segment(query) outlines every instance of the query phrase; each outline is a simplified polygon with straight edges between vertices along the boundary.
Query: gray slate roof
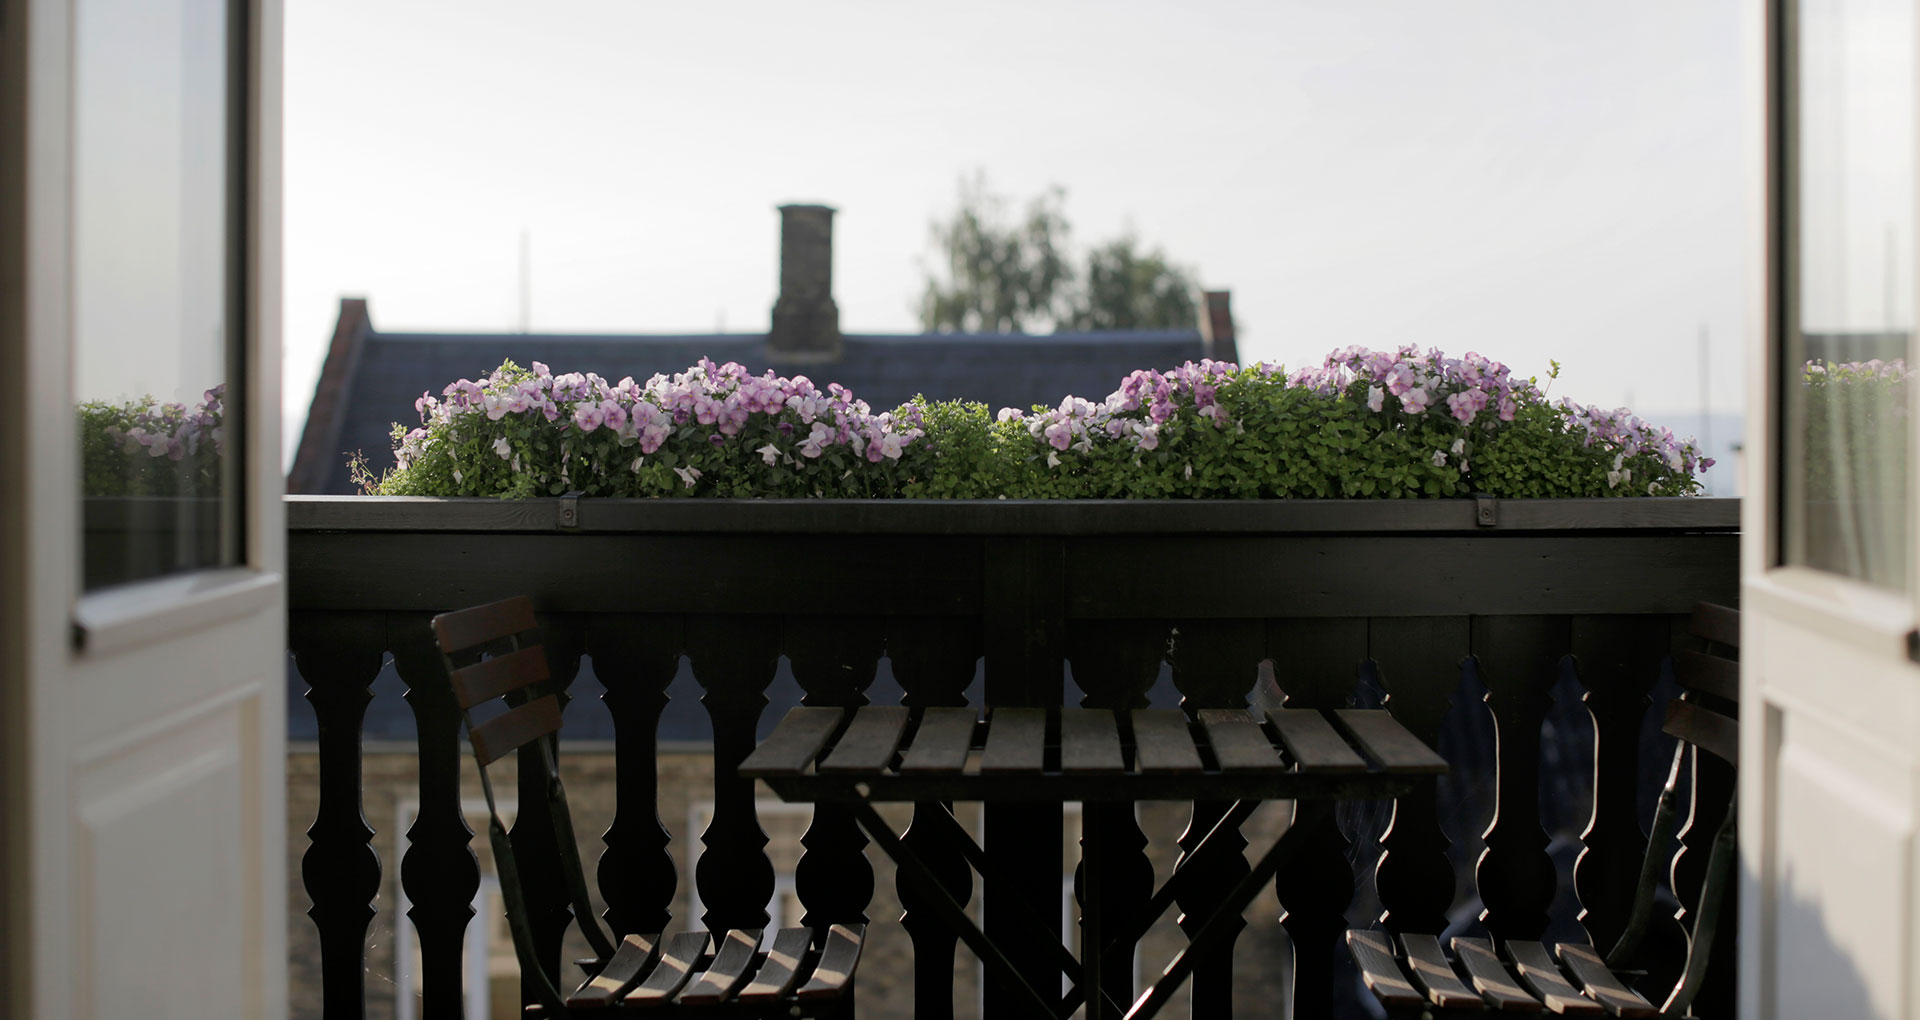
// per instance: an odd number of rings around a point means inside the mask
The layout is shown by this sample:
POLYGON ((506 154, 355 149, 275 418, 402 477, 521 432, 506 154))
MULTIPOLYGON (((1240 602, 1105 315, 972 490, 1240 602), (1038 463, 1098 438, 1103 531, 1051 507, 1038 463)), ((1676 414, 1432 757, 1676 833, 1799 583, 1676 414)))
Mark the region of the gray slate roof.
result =
POLYGON ((841 358, 827 363, 782 364, 767 358, 765 335, 595 335, 379 333, 366 326, 336 340, 323 380, 311 412, 290 491, 325 494, 351 494, 345 463, 349 452, 363 451, 376 472, 391 465, 390 426, 419 421, 412 403, 425 391, 438 396, 456 378, 480 378, 508 358, 525 367, 537 359, 558 372, 593 372, 613 380, 681 371, 706 356, 717 362, 737 361, 756 374, 771 369, 782 375, 804 374, 822 387, 837 382, 877 409, 890 409, 920 393, 930 398, 978 400, 993 409, 1055 403, 1068 394, 1099 400, 1112 392, 1129 372, 1142 368, 1166 369, 1207 355, 1198 331, 1156 331, 1037 335, 981 334, 846 335, 841 358), (344 340, 357 350, 336 364, 344 340))

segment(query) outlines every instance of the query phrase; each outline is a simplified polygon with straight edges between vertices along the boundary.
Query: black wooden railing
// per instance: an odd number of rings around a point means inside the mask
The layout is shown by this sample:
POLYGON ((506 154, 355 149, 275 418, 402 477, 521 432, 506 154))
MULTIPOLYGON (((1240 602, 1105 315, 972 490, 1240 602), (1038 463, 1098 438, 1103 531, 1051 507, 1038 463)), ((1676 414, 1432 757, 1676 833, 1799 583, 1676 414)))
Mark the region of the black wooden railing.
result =
MULTIPOLYGON (((321 796, 302 870, 320 940, 326 1015, 359 1016, 368 991, 362 961, 381 871, 360 805, 361 719, 384 659, 394 660, 419 732, 419 813, 398 866, 422 954, 425 1017, 459 1015, 462 939, 480 877, 460 803, 457 717, 432 653, 426 620, 434 612, 527 593, 542 610, 554 675, 564 687, 589 654, 612 719, 618 789, 596 876, 614 930, 760 926, 776 884, 750 784, 733 773, 752 743, 779 657, 785 656, 808 705, 860 705, 884 659, 908 706, 962 705, 983 659, 985 705, 1061 705, 1068 666, 1087 706, 1142 707, 1167 663, 1183 706, 1243 707, 1266 659, 1294 707, 1379 703, 1450 755, 1463 775, 1497 769, 1497 791, 1463 808, 1457 776, 1398 801, 1380 847, 1359 846, 1330 821, 1276 884, 1276 912, 1292 942, 1297 1016, 1332 1016, 1350 906, 1376 901, 1402 931, 1478 924, 1499 937, 1531 937, 1570 924, 1542 816, 1592 792, 1572 879, 1582 926, 1604 945, 1619 928, 1641 848, 1642 788, 1659 755, 1644 736, 1679 617, 1700 599, 1731 603, 1737 598, 1737 503, 1726 500, 1080 503, 493 501, 288 497, 291 648, 318 722, 321 796), (656 809, 656 731, 682 656, 704 689, 716 755, 712 823, 696 842, 672 843, 656 809), (671 919, 676 855, 693 855, 703 917, 671 919), (1590 714, 1569 728, 1566 691, 1576 682, 1590 714), (1460 846, 1485 846, 1463 882, 1460 846)), ((1023 914, 994 904, 1048 902, 1060 894, 1050 850, 1062 841, 1059 809, 987 805, 990 870, 980 888, 988 924, 1023 914), (1009 842, 1046 852, 1004 854, 1009 842)), ((809 924, 866 918, 875 885, 863 838, 846 814, 823 807, 814 814, 795 882, 809 924)), ((907 887, 899 890, 913 947, 915 1016, 950 1015, 955 939, 907 887)), ((1099 892, 1111 919, 1147 902, 1152 876, 1145 837, 1123 811, 1092 835, 1128 849, 1099 892)), ((966 865, 941 811, 917 811, 906 839, 966 891, 966 865)), ((1037 987, 1056 987, 1051 931, 997 930, 1037 987)), ((537 859, 551 830, 529 770, 512 839, 524 859, 537 859)), ((1233 982, 1229 960, 1194 974, 1193 1014, 1227 1015, 1233 982)), ((560 888, 534 895, 547 962, 557 968, 569 911, 560 888)), ((1245 862, 1230 856, 1179 904, 1191 916, 1236 879, 1245 862)), ((1182 846, 1199 839, 1226 805, 1200 803, 1182 846)), ((1009 1015, 988 983, 984 1015, 1009 1015)), ((1114 997, 1131 999, 1130 974, 1118 973, 1114 997)))

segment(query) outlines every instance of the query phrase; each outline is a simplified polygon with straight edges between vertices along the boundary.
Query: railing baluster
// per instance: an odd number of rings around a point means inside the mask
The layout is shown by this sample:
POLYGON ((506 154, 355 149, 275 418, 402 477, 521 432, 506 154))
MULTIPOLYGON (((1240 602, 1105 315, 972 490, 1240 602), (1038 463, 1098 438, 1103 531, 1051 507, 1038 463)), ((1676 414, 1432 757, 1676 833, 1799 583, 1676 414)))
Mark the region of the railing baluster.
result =
MULTIPOLYGON (((1123 710, 1145 707, 1166 655, 1169 627, 1162 623, 1135 620, 1103 621, 1072 621, 1068 628, 1068 658, 1085 707, 1123 710)), ((1084 910, 1088 895, 1098 896, 1107 932, 1129 930, 1152 897, 1155 873, 1147 852, 1148 840, 1139 825, 1132 802, 1082 805, 1082 844, 1095 839, 1105 852, 1102 880, 1098 889, 1087 890, 1083 867, 1076 869, 1075 893, 1084 910)), ((1105 967, 1102 982, 1109 997, 1123 1006, 1134 1000, 1133 967, 1117 965, 1105 967)), ((1115 962, 1132 960, 1134 943, 1120 946, 1111 958, 1115 962)))
MULTIPOLYGON (((815 928, 837 923, 865 923, 874 888, 873 869, 863 853, 868 841, 845 806, 822 803, 814 804, 812 821, 801 840, 804 851, 796 866, 796 891, 806 909, 802 922, 815 928)), ((874 619, 794 617, 787 620, 782 641, 796 681, 805 692, 802 701, 807 706, 856 707, 867 703, 866 690, 873 682, 884 644, 881 623, 874 619)))
MULTIPOLYGON (((886 649, 893 675, 903 688, 905 703, 911 707, 964 707, 981 653, 981 639, 975 621, 925 617, 894 617, 888 623, 886 649)), ((903 908, 902 924, 914 944, 913 1016, 918 1020, 951 1020, 953 1013, 953 971, 958 935, 938 918, 919 886, 897 873, 896 890, 903 908)), ((935 873, 957 903, 966 906, 973 891, 973 874, 959 842, 965 838, 942 802, 915 803, 912 822, 901 838, 935 873)))
POLYGON ((669 924, 678 875, 671 849, 672 836, 658 814, 658 725, 668 701, 666 691, 678 668, 681 642, 681 620, 674 616, 595 615, 587 624, 586 647, 605 692, 602 698, 613 718, 615 755, 615 814, 602 839, 605 846, 597 867, 598 886, 607 906, 605 918, 615 935, 664 932, 669 924))
MULTIPOLYGON (((536 954, 551 980, 560 985, 570 976, 561 972, 561 943, 574 916, 561 872, 548 800, 545 767, 530 746, 516 754, 517 784, 516 816, 509 835, 525 892, 536 954)), ((561 616, 541 616, 543 646, 550 673, 550 686, 563 710, 571 697, 565 692, 577 675, 583 650, 583 620, 561 616)), ((529 1005, 539 1002, 528 975, 522 975, 522 1003, 529 1005)))
POLYGON ((480 882, 479 863, 469 844, 473 833, 463 814, 460 789, 462 762, 459 712, 426 615, 394 614, 387 618, 388 639, 399 675, 409 688, 405 696, 415 718, 419 759, 417 816, 408 830, 408 847, 402 858, 400 872, 421 954, 421 1016, 426 1020, 457 1020, 464 1015, 462 961, 464 934, 473 914, 472 903, 480 882))
POLYGON ((753 781, 738 777, 738 765, 754 747, 758 720, 768 701, 764 694, 775 673, 779 654, 777 621, 691 615, 686 622, 686 649, 695 676, 706 692, 701 701, 711 716, 714 740, 714 814, 701 840, 705 848, 696 862, 695 881, 704 909, 701 922, 709 930, 764 927, 770 917, 766 908, 774 891, 774 870, 765 850, 769 840, 758 821, 753 781))
MULTIPOLYGON (((1354 875, 1347 853, 1349 844, 1329 813, 1305 837, 1309 842, 1276 877, 1276 893, 1282 910, 1281 921, 1292 943, 1292 1017, 1304 1020, 1334 1015, 1335 988, 1332 975, 1347 966, 1345 949, 1340 943, 1346 924, 1344 913, 1353 897, 1354 875)), ((1266 647, 1288 708, 1341 708, 1350 704, 1367 651, 1368 620, 1362 618, 1274 620, 1267 625, 1266 647)))
POLYGON ((361 726, 372 696, 369 687, 382 668, 386 629, 377 613, 298 612, 291 615, 288 642, 318 720, 319 804, 315 820, 307 831, 311 844, 302 860, 303 883, 311 902, 308 912, 319 931, 322 1006, 327 1017, 365 1017, 365 947, 381 879, 381 866, 362 807, 361 726))
MULTIPOLYGON (((1460 666, 1470 649, 1469 620, 1464 617, 1423 618, 1377 618, 1369 624, 1369 650, 1388 695, 1387 708, 1395 718, 1431 746, 1435 746, 1460 678, 1460 666)), ((1376 872, 1376 887, 1384 909, 1380 919, 1390 930, 1440 934, 1446 928, 1454 891, 1454 873, 1446 852, 1449 845, 1437 815, 1436 780, 1431 777, 1421 780, 1411 794, 1395 800, 1389 829, 1379 840, 1385 851, 1376 872)))
MULTIPOLYGON (((1215 620, 1186 620, 1176 624, 1177 636, 1171 651, 1175 687, 1183 694, 1182 706, 1190 715, 1207 708, 1243 708, 1259 674, 1259 662, 1265 657, 1266 629, 1259 621, 1215 620)), ((1250 870, 1241 851, 1248 844, 1236 829, 1217 835, 1207 849, 1211 860, 1176 901, 1183 912, 1179 924, 1190 939, 1213 913, 1215 907, 1250 870)), ((1196 1016, 1227 1016, 1232 1014, 1233 974, 1231 947, 1245 923, 1240 924, 1222 941, 1216 954, 1199 962, 1191 977, 1192 1013, 1196 1016)), ((1231 807, 1231 802, 1195 802, 1189 827, 1179 838, 1183 860, 1231 807)))
POLYGON ((1659 677, 1660 663, 1667 653, 1668 618, 1650 616, 1580 616, 1573 619, 1572 641, 1577 670, 1594 727, 1595 759, 1592 817, 1582 838, 1585 848, 1575 865, 1574 885, 1582 907, 1580 919, 1594 945, 1611 946, 1624 929, 1645 850, 1645 840, 1636 809, 1642 721, 1651 702, 1648 695, 1659 677))
POLYGON ((1562 616, 1474 617, 1472 624, 1472 648, 1497 730, 1496 812, 1485 835, 1486 849, 1476 868, 1476 882, 1483 904, 1482 922, 1496 938, 1535 940, 1545 931, 1558 880, 1539 813, 1541 730, 1561 662, 1569 648, 1568 620, 1562 616))

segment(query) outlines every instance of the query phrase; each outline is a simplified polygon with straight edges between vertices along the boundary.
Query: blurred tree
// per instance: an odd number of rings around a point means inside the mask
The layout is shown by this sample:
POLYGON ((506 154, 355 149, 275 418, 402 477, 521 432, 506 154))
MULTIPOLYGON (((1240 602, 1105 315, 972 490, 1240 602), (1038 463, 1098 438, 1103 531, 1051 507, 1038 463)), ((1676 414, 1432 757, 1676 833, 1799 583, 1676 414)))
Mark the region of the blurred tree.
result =
POLYGON ((950 219, 932 224, 932 240, 945 275, 929 272, 918 313, 926 331, 1003 332, 1041 332, 1060 329, 1093 330, 1192 328, 1198 323, 1192 272, 1170 263, 1160 248, 1145 252, 1131 233, 1089 251, 1084 273, 1077 271, 1066 252, 1070 228, 1063 214, 1064 190, 1056 185, 1028 203, 1023 219, 1009 215, 1009 200, 988 190, 984 174, 961 181, 959 207, 950 219))
POLYGON ((1188 271, 1169 263, 1161 249, 1139 252, 1137 239, 1130 234, 1093 249, 1088 256, 1084 285, 1074 293, 1070 311, 1062 326, 1076 330, 1192 329, 1197 322, 1196 285, 1188 271))
POLYGON ((971 181, 961 181, 959 208, 951 220, 932 224, 933 241, 945 262, 948 277, 944 282, 930 272, 920 307, 921 326, 928 331, 1027 332, 1057 321, 1057 306, 1073 272, 1063 252, 1069 230, 1061 211, 1064 191, 1055 186, 1028 204, 1024 220, 1009 222, 1006 198, 988 192, 983 174, 977 173, 971 181))

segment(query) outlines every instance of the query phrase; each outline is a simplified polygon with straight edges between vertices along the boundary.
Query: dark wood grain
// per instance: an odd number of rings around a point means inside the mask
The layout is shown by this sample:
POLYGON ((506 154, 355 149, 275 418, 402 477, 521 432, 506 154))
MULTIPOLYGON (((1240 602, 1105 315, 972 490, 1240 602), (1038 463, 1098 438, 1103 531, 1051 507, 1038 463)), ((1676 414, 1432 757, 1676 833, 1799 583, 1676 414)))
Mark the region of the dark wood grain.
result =
POLYGON ((439 614, 431 620, 433 634, 442 652, 451 656, 485 645, 497 639, 532 630, 536 626, 532 602, 524 597, 511 597, 481 606, 439 614))
POLYGON ((740 764, 740 775, 753 777, 778 774, 801 774, 807 770, 847 713, 845 709, 801 706, 792 709, 782 718, 768 738, 760 743, 740 764))
POLYGON ((887 768, 897 751, 908 721, 908 709, 903 706, 868 706, 857 710, 842 736, 818 767, 822 774, 865 774, 879 772, 887 768))
POLYGON ((660 949, 658 961, 645 980, 623 997, 623 1002, 628 1006, 645 1008, 659 1005, 671 999, 686 983, 691 976, 693 968, 699 964, 711 939, 707 931, 679 932, 668 937, 660 949))
POLYGON ((1130 715, 1135 743, 1136 769, 1141 773, 1177 774, 1202 772, 1203 763, 1189 730, 1186 715, 1175 710, 1136 710, 1130 715))
POLYGON ((975 712, 972 708, 934 707, 923 711, 912 741, 901 762, 900 771, 904 774, 928 772, 957 773, 965 766, 977 723, 975 712))
POLYGON ((1491 941, 1484 939, 1457 937, 1451 941, 1455 955, 1465 969, 1476 991, 1486 998, 1495 1011, 1539 1012, 1543 1007, 1539 1000, 1522 987, 1495 953, 1491 941))
POLYGON ((986 743, 980 764, 981 773, 1037 774, 1043 767, 1046 723, 1046 710, 1027 708, 994 708, 989 718, 986 743))
POLYGON ((1611 1015, 1630 1018, 1658 1017, 1659 1011, 1616 977, 1593 947, 1577 943, 1560 943, 1555 946, 1558 957, 1581 984, 1585 994, 1600 1004, 1611 1015))
POLYGON ((749 967, 753 964, 764 933, 759 929, 732 929, 717 937, 718 946, 708 967, 702 975, 683 990, 677 1001, 685 1006, 711 1006, 726 1001, 747 982, 749 967))
POLYGON ((365 1017, 365 946, 381 881, 381 863, 370 842, 375 833, 366 821, 362 805, 361 731, 372 683, 381 670, 386 641, 386 626, 378 613, 302 613, 290 620, 288 641, 299 675, 310 687, 304 694, 315 714, 318 733, 319 795, 315 818, 306 833, 311 843, 301 861, 302 881, 311 903, 307 913, 319 931, 321 998, 331 1017, 365 1017))
MULTIPOLYGON (((427 1020, 459 1020, 464 1011, 462 956, 481 876, 478 861, 469 844, 473 834, 466 821, 461 796, 460 709, 427 620, 416 614, 397 614, 388 620, 389 640, 397 671, 408 688, 405 697, 414 715, 418 749, 418 809, 407 833, 407 847, 401 859, 401 884, 420 949, 421 1016, 427 1020)), ((531 667, 546 676, 544 660, 531 667)))
POLYGON ((1444 1009, 1482 1009, 1485 1005, 1480 996, 1462 982, 1441 948, 1437 937, 1430 934, 1408 932, 1398 936, 1406 954, 1406 963, 1415 981, 1425 992, 1430 1001, 1444 1009))
POLYGON ((520 649, 453 670, 449 677, 460 708, 469 708, 526 686, 546 681, 549 675, 543 651, 538 646, 520 649))
POLYGON ((1728 764, 1737 764, 1739 747, 1738 721, 1695 703, 1678 700, 1669 702, 1663 728, 1664 732, 1712 753, 1728 764))
POLYGON ((1507 943, 1506 948, 1523 983, 1540 998, 1550 1012, 1571 1016, 1598 1016, 1606 1012, 1599 1004, 1585 997, 1566 980, 1554 963, 1546 947, 1540 943, 1528 940, 1514 940, 1507 943))
POLYGON ((1716 696, 1725 700, 1738 702, 1740 695, 1738 662, 1697 651, 1684 649, 1675 653, 1674 660, 1675 679, 1684 687, 1716 696))
POLYGON ((1369 765, 1319 711, 1275 708, 1266 712, 1288 754, 1303 768, 1324 772, 1365 773, 1369 765))
POLYGON ((1387 936, 1377 931, 1354 929, 1347 933, 1348 946, 1361 970, 1362 977, 1368 989, 1391 1009, 1417 1008, 1423 1005, 1424 997, 1412 984, 1396 959, 1387 936))
POLYGON ((1388 770, 1406 774, 1433 775, 1446 774, 1449 766, 1445 759, 1409 731, 1390 714, 1381 710, 1341 709, 1333 713, 1336 720, 1353 738, 1366 755, 1388 770))
POLYGON ((1740 644, 1740 615, 1738 611, 1727 606, 1713 603, 1702 603, 1694 606, 1690 618, 1690 630, 1697 637, 1723 645, 1730 649, 1737 649, 1740 644))
POLYGON ((532 740, 558 732, 561 725, 561 715, 557 702, 551 694, 514 708, 499 716, 471 728, 470 739, 476 756, 482 764, 491 763, 532 740))
POLYGON ((1102 709, 1068 709, 1060 710, 1061 771, 1072 773, 1121 773, 1124 769, 1118 726, 1114 712, 1102 709))
POLYGON ((752 981, 739 991, 737 998, 742 1003, 767 1003, 776 1001, 785 996, 799 980, 799 968, 813 941, 814 933, 810 928, 786 928, 778 931, 761 964, 754 974, 752 981))
POLYGON ((1228 772, 1281 772, 1287 770, 1287 765, 1281 761, 1263 730, 1246 709, 1205 709, 1198 712, 1198 720, 1205 729, 1215 758, 1221 770, 1228 772))
POLYGON ((671 836, 660 818, 658 788, 658 724, 668 701, 666 692, 679 666, 682 635, 680 617, 603 614, 589 618, 585 643, 605 692, 601 697, 614 722, 615 812, 611 823, 601 837, 605 847, 595 873, 606 906, 605 919, 615 934, 666 931, 679 876, 671 849, 671 836))

